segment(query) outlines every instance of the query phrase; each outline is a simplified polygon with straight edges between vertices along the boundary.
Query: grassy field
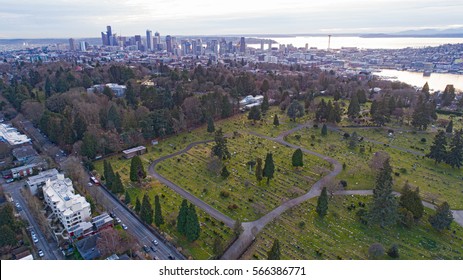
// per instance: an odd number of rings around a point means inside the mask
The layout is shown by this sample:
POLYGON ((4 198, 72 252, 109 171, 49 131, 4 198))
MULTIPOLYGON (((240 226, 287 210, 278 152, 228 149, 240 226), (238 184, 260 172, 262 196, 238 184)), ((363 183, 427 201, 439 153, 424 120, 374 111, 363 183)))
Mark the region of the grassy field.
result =
POLYGON ((306 193, 315 182, 324 174, 328 173, 331 167, 325 162, 314 156, 305 155, 303 168, 296 170, 291 166, 291 157, 294 150, 268 140, 263 139, 247 134, 243 134, 238 137, 228 139, 228 147, 233 157, 224 163, 231 175, 225 179, 208 167, 211 161, 211 149, 214 143, 202 144, 192 149, 187 153, 167 160, 156 166, 156 170, 161 174, 230 217, 244 221, 252 221, 280 205, 282 202, 306 193), (265 179, 259 183, 255 180, 254 169, 250 171, 247 161, 254 160, 259 156, 264 161, 267 152, 272 152, 275 165, 275 178, 270 181, 270 186, 266 184, 265 179))
MULTIPOLYGON (((337 178, 348 183, 347 189, 370 189, 374 188, 375 173, 370 167, 370 161, 374 153, 381 151, 387 152, 391 157, 391 164, 394 170, 395 190, 399 192, 407 180, 411 184, 420 188, 421 194, 424 199, 430 202, 440 203, 447 200, 453 209, 463 209, 463 175, 461 170, 453 169, 446 164, 435 164, 433 160, 382 145, 366 142, 358 144, 365 146, 365 151, 360 153, 360 146, 353 149, 348 149, 348 143, 339 132, 329 131, 327 137, 321 137, 321 128, 307 128, 287 137, 287 141, 335 158, 342 163, 346 163, 346 167, 337 178), (301 135, 300 140, 296 139, 295 135, 301 135)), ((404 132, 404 137, 401 133, 396 138, 394 145, 410 149, 410 142, 427 151, 432 140, 428 140, 424 143, 419 139, 424 138, 428 139, 433 137, 425 135, 417 135, 404 132)), ((357 135, 376 139, 380 141, 387 137, 387 131, 371 129, 371 130, 357 129, 357 135)))
MULTIPOLYGON (((289 259, 293 260, 306 259, 367 259, 369 245, 378 242, 382 244, 386 251, 394 244, 398 244, 400 259, 463 259, 463 229, 455 223, 451 224, 451 229, 440 233, 434 230, 427 221, 429 214, 433 212, 428 209, 418 225, 411 229, 407 229, 401 226, 395 226, 385 229, 364 225, 359 222, 355 214, 360 208, 357 203, 362 202, 367 204, 366 209, 371 197, 359 196, 343 196, 330 198, 328 214, 324 219, 320 219, 315 211, 317 199, 313 199, 285 212, 282 216, 267 226, 257 237, 255 241, 243 258, 248 259, 266 259, 267 253, 270 249, 275 238, 279 239, 282 259, 289 259), (356 205, 356 209, 350 211, 346 208, 352 204, 356 205)), ((386 254, 383 259, 391 259, 386 254)))

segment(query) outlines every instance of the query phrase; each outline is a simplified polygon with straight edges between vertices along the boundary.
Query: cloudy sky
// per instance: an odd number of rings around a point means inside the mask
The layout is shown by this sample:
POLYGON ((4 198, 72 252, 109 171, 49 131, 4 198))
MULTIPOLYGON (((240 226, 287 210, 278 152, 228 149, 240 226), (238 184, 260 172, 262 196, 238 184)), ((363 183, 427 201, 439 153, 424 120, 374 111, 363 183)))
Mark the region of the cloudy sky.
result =
POLYGON ((185 35, 267 34, 323 33, 392 32, 414 29, 463 27, 462 13, 463 1, 459 0, 329 0, 316 1, 308 0, 229 0, 225 1, 219 0, 0 0, 0 38, 38 38, 99 37, 100 32, 105 30, 106 25, 111 25, 114 32, 124 35, 144 34, 147 28, 162 34, 185 35))

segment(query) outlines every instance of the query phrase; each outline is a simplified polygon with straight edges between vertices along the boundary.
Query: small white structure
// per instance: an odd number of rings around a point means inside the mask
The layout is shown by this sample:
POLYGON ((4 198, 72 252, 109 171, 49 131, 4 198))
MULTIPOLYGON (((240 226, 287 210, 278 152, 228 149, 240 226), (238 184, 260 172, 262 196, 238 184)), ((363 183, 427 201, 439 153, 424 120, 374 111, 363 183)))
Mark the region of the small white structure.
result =
POLYGON ((58 174, 54 180, 48 179, 43 189, 44 196, 46 204, 52 209, 53 213, 61 222, 67 231, 68 230, 78 223, 90 221, 91 217, 91 209, 90 205, 85 198, 78 194, 75 195, 72 182, 69 178, 65 178, 63 174, 58 174))
POLYGON ((123 151, 124 157, 127 159, 131 158, 137 155, 140 155, 146 153, 146 147, 142 146, 139 146, 134 148, 128 149, 123 151))
POLYGON ((93 93, 96 91, 102 93, 105 87, 107 87, 111 89, 115 95, 117 97, 121 97, 125 94, 126 88, 126 86, 124 85, 120 85, 113 83, 109 83, 107 84, 103 84, 95 85, 92 87, 87 89, 87 93, 93 93))
POLYGON ((240 101, 240 106, 243 106, 256 103, 261 104, 263 102, 264 96, 262 95, 258 95, 254 97, 251 95, 249 95, 240 101))

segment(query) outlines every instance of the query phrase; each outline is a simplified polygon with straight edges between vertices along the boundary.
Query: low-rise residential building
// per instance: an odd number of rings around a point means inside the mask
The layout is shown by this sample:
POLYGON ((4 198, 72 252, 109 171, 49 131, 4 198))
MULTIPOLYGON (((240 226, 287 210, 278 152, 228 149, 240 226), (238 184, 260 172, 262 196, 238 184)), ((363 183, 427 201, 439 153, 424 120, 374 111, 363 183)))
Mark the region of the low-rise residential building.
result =
POLYGON ((53 213, 62 223, 66 230, 68 230, 75 225, 82 222, 90 221, 91 217, 91 209, 90 205, 85 198, 78 194, 75 194, 72 182, 69 178, 65 178, 63 174, 58 174, 54 180, 48 179, 43 187, 43 192, 46 204, 50 207, 53 213))
POLYGON ((39 188, 41 188, 45 184, 47 180, 54 180, 56 179, 58 174, 59 174, 58 170, 54 169, 49 169, 51 170, 46 170, 41 172, 37 175, 29 177, 26 182, 26 184, 29 188, 32 194, 37 194, 38 187, 39 188))
POLYGON ((34 157, 38 156, 38 154, 35 150, 31 145, 24 145, 26 146, 19 147, 12 150, 12 153, 15 158, 20 162, 25 163, 30 159, 34 157))
POLYGON ((0 141, 6 142, 10 144, 12 146, 19 145, 27 143, 31 143, 31 139, 26 136, 26 135, 22 134, 15 128, 8 124, 0 123, 0 141))
POLYGON ((31 164, 27 165, 18 167, 10 169, 11 174, 11 178, 16 179, 26 177, 33 174, 33 169, 37 166, 34 164, 31 164))

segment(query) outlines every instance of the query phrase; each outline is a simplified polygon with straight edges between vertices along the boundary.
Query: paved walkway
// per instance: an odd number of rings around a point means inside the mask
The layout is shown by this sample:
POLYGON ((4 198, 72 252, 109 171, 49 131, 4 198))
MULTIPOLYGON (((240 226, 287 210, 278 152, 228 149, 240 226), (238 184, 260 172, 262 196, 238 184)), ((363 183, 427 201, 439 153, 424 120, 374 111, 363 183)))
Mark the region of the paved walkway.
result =
POLYGON ((196 206, 202 209, 207 213, 216 219, 225 223, 228 227, 232 228, 235 223, 235 221, 229 217, 214 208, 176 184, 164 177, 155 170, 155 166, 159 163, 165 160, 179 155, 185 153, 195 146, 206 143, 212 142, 214 140, 205 140, 191 143, 185 148, 172 154, 164 156, 153 161, 150 165, 148 169, 150 175, 159 180, 163 184, 167 186, 176 192, 184 198, 188 200, 196 206))

